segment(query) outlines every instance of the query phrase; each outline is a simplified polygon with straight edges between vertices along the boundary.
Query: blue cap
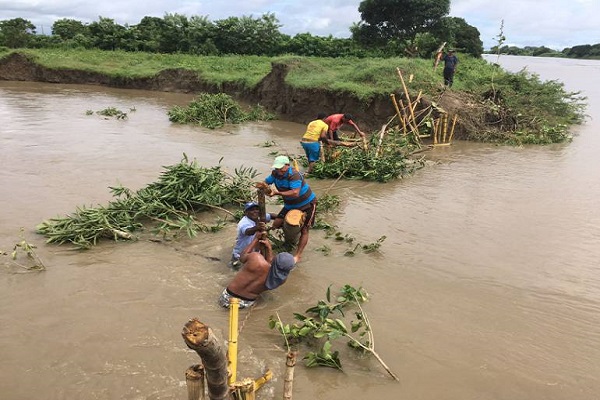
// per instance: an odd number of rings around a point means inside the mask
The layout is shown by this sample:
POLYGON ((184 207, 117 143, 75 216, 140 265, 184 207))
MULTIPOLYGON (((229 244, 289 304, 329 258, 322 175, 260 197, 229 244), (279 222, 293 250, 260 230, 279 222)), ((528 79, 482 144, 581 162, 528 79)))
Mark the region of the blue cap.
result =
POLYGON ((247 202, 244 207, 244 212, 248 211, 249 210, 254 207, 259 207, 259 205, 257 203, 253 202, 247 202))
POLYGON ((272 290, 278 287, 283 284, 286 280, 290 272, 295 266, 295 262, 294 258, 292 254, 286 252, 282 252, 273 258, 266 281, 265 280, 265 285, 268 290, 272 290))

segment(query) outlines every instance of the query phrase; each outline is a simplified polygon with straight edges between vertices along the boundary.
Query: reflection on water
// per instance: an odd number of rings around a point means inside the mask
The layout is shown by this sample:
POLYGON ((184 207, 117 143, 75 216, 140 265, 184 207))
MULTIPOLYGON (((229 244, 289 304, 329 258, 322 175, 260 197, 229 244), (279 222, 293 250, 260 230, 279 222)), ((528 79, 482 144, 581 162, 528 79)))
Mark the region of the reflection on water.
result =
MULTIPOLYGON (((583 90, 590 100, 589 119, 571 144, 518 148, 462 143, 428 152, 427 157, 436 162, 412 176, 389 184, 342 181, 309 181, 317 194, 329 191, 342 197, 341 208, 332 219, 341 232, 364 244, 387 236, 379 254, 343 256, 349 244, 335 242, 314 230, 303 261, 283 287, 267 295, 246 319, 240 338, 240 376, 259 376, 267 366, 275 372, 276 381, 261 390, 261 398, 281 397, 284 354, 280 337, 265 325, 276 311, 285 321, 322 299, 328 286, 363 285, 372 296, 366 307, 374 328, 378 352, 402 382, 397 385, 372 359, 359 359, 341 347, 345 372, 296 368, 295 399, 345 399, 359 391, 367 398, 476 399, 591 399, 600 391, 600 276, 597 266, 600 218, 596 199, 600 196, 597 121, 600 116, 600 62, 501 56, 501 63, 513 71, 525 66, 545 79, 562 79, 569 90, 583 90), (315 250, 325 244, 333 249, 329 256, 315 250)), ((33 229, 41 220, 73 211, 76 206, 103 204, 111 198, 107 187, 120 183, 135 190, 156 179, 163 166, 177 163, 184 153, 209 167, 220 162, 229 170, 242 165, 255 167, 263 176, 268 172, 273 150, 301 154, 299 142, 304 126, 285 122, 258 123, 212 131, 170 124, 165 113, 171 105, 189 102, 189 95, 32 83, 0 82, 0 137, 3 143, 0 160, 1 214, 0 250, 9 251, 19 238, 20 227, 49 268, 44 273, 20 274, 8 267, 0 275, 0 386, 6 399, 30 399, 42 392, 49 399, 75 398, 176 399, 185 398, 184 370, 198 359, 185 348, 179 332, 188 318, 199 317, 225 339, 228 314, 216 305, 216 298, 233 274, 225 265, 236 232, 233 223, 219 233, 166 242, 103 243, 88 252, 73 252, 67 247, 46 245, 33 229), (129 113, 124 122, 85 113, 113 106, 129 113), (263 146, 273 140, 276 147, 263 146)))

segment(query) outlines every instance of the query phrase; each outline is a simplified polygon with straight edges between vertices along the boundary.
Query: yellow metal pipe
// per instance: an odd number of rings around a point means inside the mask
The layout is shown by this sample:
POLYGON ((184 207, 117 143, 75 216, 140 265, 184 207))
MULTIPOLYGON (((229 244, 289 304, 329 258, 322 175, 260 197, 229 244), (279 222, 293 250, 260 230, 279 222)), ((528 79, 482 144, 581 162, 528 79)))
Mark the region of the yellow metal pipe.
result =
POLYGON ((228 383, 231 386, 236 380, 237 376, 238 330, 239 299, 234 297, 230 297, 229 330, 228 353, 229 374, 228 383))

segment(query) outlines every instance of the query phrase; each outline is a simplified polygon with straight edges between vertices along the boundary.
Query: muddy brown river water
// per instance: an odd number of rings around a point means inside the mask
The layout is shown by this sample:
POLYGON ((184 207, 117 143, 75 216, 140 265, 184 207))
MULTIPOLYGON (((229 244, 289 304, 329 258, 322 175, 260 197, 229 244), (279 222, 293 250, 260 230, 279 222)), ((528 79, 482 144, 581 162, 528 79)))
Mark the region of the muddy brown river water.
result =
MULTIPOLYGON (((343 256, 348 246, 325 238, 322 232, 313 231, 303 261, 284 286, 265 296, 245 321, 240 340, 238 377, 258 376, 269 366, 276 377, 260 391, 259 399, 281 398, 285 357, 280 337, 266 326, 269 316, 277 313, 286 321, 322 299, 328 286, 361 285, 372 295, 365 307, 373 325, 377 351, 402 382, 394 382, 372 358, 358 358, 340 345, 344 371, 296 367, 295 400, 363 398, 410 399, 505 400, 600 399, 600 161, 600 61, 501 57, 501 64, 515 72, 525 66, 545 79, 561 79, 569 90, 582 90, 589 100, 587 124, 574 128, 575 138, 570 144, 519 148, 460 142, 425 153, 435 163, 403 180, 386 184, 340 181, 330 191, 343 199, 334 221, 340 230, 367 244, 387 235, 379 253, 343 256), (315 250, 325 244, 331 248, 329 256, 315 250)), ((46 272, 26 273, 9 267, 9 256, 0 257, 0 398, 8 400, 57 399, 186 399, 184 370, 199 359, 184 344, 179 333, 188 318, 198 317, 226 339, 228 314, 216 304, 216 297, 234 274, 226 266, 236 230, 232 223, 222 232, 164 243, 145 240, 129 243, 104 242, 88 251, 73 251, 67 246, 46 245, 34 227, 44 219, 74 211, 76 206, 105 204, 110 198, 108 187, 120 183, 135 190, 155 180, 164 166, 178 163, 184 153, 207 166, 253 166, 265 177, 275 149, 301 154, 302 124, 284 122, 254 123, 212 131, 169 123, 166 112, 173 104, 187 104, 191 95, 119 90, 99 87, 0 81, 0 250, 9 251, 20 239, 20 228, 47 266, 46 272), (84 115, 86 111, 112 107, 131 111, 126 121, 84 115), (260 146, 273 140, 276 147, 260 146)), ((309 180, 317 195, 329 189, 333 181, 309 180)))

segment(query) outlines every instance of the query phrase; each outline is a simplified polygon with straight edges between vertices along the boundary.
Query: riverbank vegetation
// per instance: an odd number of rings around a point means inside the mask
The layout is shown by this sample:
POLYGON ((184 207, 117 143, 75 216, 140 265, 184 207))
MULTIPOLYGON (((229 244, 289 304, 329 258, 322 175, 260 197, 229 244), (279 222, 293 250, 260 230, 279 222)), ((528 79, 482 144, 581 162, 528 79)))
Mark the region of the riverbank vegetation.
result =
MULTIPOLYGON (((288 70, 284 83, 292 88, 318 92, 327 91, 333 95, 358 98, 366 107, 376 98, 386 98, 400 87, 396 67, 405 73, 411 97, 415 97, 420 90, 431 103, 442 102, 449 96, 456 100, 455 111, 461 114, 461 123, 464 132, 456 138, 471 140, 518 144, 562 142, 569 139, 568 127, 583 121, 585 101, 579 94, 565 91, 562 83, 555 81, 541 81, 538 76, 525 71, 510 73, 481 59, 462 54, 452 90, 447 90, 441 83, 441 71, 433 69, 430 60, 400 57, 359 59, 355 57, 335 58, 287 56, 278 57, 248 56, 203 57, 179 54, 172 55, 115 51, 40 49, 18 50, 39 65, 55 70, 96 72, 125 81, 138 78, 149 78, 169 69, 192 71, 197 78, 218 88, 229 86, 250 92, 271 72, 273 64, 285 64, 288 70)), ((13 51, 0 52, 0 63, 13 51)))

